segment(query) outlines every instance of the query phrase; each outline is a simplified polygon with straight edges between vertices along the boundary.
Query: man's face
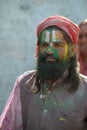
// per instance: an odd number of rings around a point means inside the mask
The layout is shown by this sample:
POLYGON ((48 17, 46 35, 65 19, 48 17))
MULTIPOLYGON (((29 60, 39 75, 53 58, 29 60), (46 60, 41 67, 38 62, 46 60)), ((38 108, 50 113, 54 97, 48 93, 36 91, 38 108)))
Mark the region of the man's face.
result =
POLYGON ((70 61, 69 50, 69 46, 67 42, 64 37, 64 36, 61 31, 56 28, 47 28, 49 29, 45 29, 40 35, 39 40, 39 54, 38 61, 37 70, 39 77, 46 80, 49 79, 47 80, 55 79, 59 78, 63 73, 64 71, 70 67, 70 61))
POLYGON ((87 56, 87 24, 83 25, 82 24, 80 28, 81 32, 80 30, 79 40, 78 43, 80 52, 83 56, 87 56))
POLYGON ((49 62, 56 61, 57 58, 58 60, 58 58, 63 61, 67 59, 68 55, 68 51, 69 47, 67 42, 64 38, 63 34, 58 30, 54 28, 55 29, 51 28, 53 29, 48 29, 42 32, 41 36, 40 37, 40 44, 39 42, 40 46, 39 51, 39 55, 44 55, 42 54, 47 53, 49 55, 46 60, 47 61, 51 61, 49 62))

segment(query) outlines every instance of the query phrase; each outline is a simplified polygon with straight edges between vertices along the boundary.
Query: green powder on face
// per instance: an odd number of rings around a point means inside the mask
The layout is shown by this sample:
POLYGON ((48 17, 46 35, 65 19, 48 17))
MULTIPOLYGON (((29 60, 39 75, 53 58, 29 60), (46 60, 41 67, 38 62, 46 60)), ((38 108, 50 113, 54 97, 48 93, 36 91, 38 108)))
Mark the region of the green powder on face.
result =
POLYGON ((59 50, 54 50, 54 54, 53 55, 56 60, 59 56, 58 52, 59 54, 59 50))

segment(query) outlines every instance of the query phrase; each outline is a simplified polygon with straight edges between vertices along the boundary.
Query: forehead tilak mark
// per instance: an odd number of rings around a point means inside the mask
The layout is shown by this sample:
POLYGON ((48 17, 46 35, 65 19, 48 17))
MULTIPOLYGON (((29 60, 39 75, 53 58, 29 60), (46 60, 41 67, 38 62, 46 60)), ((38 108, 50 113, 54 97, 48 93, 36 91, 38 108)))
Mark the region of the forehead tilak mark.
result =
POLYGON ((46 31, 45 36, 46 39, 44 40, 47 42, 51 41, 50 40, 50 32, 48 31, 46 31))
POLYGON ((55 41, 56 41, 56 31, 54 29, 52 32, 52 40, 55 41))

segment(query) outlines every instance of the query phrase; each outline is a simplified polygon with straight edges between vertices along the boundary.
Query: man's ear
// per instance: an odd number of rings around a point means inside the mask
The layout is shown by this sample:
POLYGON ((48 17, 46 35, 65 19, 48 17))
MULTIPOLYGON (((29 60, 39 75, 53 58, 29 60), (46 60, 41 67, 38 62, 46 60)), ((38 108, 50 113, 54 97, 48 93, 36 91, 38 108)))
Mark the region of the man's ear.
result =
POLYGON ((72 57, 73 57, 76 52, 77 48, 76 50, 76 45, 74 44, 72 45, 70 45, 69 48, 69 56, 72 57))

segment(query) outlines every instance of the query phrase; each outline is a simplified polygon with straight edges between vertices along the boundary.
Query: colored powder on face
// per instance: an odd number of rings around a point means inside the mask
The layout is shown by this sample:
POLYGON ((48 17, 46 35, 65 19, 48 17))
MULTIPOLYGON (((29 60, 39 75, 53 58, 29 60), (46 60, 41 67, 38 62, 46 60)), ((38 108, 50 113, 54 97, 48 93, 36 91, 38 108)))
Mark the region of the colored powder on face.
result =
POLYGON ((66 42, 65 46, 65 50, 64 48, 65 52, 61 52, 64 53, 64 60, 67 59, 68 54, 67 56, 68 52, 68 44, 66 42))
POLYGON ((57 59, 59 56, 59 54, 58 54, 60 50, 59 49, 57 50, 54 49, 53 46, 49 46, 47 50, 45 51, 47 52, 51 51, 52 52, 55 59, 57 59))
POLYGON ((53 55, 56 60, 59 56, 58 52, 59 54, 59 50, 54 50, 53 49, 54 53, 53 55))
MULTIPOLYGON (((46 48, 44 48, 44 52, 48 52, 46 53, 51 52, 52 52, 55 59, 59 58, 59 54, 60 50, 59 49, 57 50, 52 47, 54 46, 50 44, 53 44, 51 43, 58 42, 58 40, 62 38, 62 34, 57 30, 49 29, 50 30, 47 29, 45 30, 44 30, 40 36, 40 45, 43 45, 45 43, 49 43, 49 46, 46 48)), ((62 56, 63 60, 66 60, 68 56, 67 53, 68 55, 68 44, 67 43, 63 43, 65 44, 65 47, 61 53, 63 54, 60 54, 60 60, 62 55, 63 57, 62 56)))

